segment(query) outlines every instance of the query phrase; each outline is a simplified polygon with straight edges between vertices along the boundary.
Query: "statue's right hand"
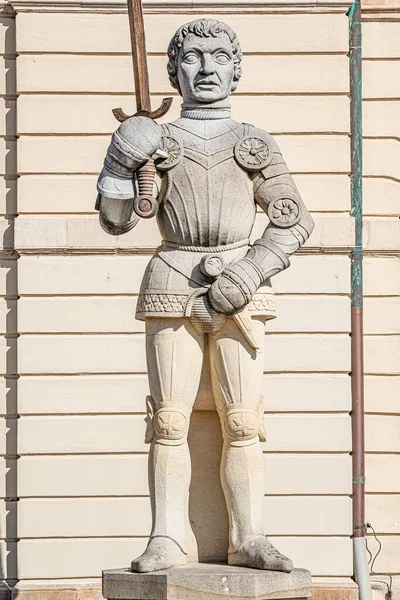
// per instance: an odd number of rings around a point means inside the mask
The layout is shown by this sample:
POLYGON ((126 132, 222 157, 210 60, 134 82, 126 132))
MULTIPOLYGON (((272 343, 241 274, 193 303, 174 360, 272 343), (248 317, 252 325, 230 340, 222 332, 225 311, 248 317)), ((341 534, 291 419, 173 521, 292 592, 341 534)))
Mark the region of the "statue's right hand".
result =
POLYGON ((122 123, 113 135, 97 184, 97 189, 100 195, 106 198, 126 200, 134 198, 136 194, 133 174, 139 167, 148 161, 160 146, 161 142, 161 129, 152 119, 145 117, 131 117, 122 123))
POLYGON ((160 146, 161 142, 161 128, 149 117, 132 117, 123 122, 112 136, 112 140, 108 150, 105 166, 107 166, 107 161, 114 162, 132 171, 136 170, 140 165, 148 161, 160 146))

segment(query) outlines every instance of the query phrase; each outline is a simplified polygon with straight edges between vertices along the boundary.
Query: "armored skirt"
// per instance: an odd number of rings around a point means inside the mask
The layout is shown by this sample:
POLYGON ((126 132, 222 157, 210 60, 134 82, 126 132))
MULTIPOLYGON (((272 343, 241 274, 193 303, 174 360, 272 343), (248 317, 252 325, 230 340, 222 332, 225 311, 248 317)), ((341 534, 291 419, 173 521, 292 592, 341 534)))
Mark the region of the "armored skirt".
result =
MULTIPOLYGON (((190 305, 192 299, 206 293, 212 283, 213 279, 203 274, 200 266, 203 258, 211 255, 221 257, 224 266, 244 258, 250 247, 248 239, 228 245, 211 247, 185 246, 166 241, 157 249, 144 274, 137 305, 136 318, 142 320, 152 317, 177 317, 190 316, 190 305)), ((258 290, 248 305, 248 310, 252 316, 263 317, 267 320, 276 317, 274 294, 269 279, 258 290)))

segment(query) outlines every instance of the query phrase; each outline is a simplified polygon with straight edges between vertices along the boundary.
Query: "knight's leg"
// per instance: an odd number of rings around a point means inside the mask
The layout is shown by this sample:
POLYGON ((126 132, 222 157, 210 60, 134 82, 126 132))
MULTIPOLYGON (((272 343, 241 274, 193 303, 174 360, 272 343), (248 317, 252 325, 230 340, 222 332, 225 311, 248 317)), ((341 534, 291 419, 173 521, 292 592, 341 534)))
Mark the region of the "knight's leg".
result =
POLYGON ((154 403, 153 434, 149 458, 149 483, 152 506, 153 523, 151 535, 146 551, 138 558, 132 562, 132 571, 148 572, 180 565, 186 563, 186 526, 189 484, 190 480, 190 458, 187 441, 190 413, 198 390, 202 366, 204 341, 203 336, 195 331, 188 319, 178 318, 154 318, 146 320, 147 360, 151 395, 154 403))
MULTIPOLYGON (((223 328, 217 333, 210 335, 210 350, 213 391, 221 421, 224 443, 221 465, 221 480, 226 500, 230 525, 229 564, 257 568, 290 572, 294 566, 290 560, 279 553, 264 535, 262 517, 264 493, 264 468, 262 451, 259 440, 259 435, 262 430, 263 408, 260 395, 263 373, 263 351, 256 352, 251 349, 233 320, 229 319, 223 328)), ((263 348, 264 326, 262 321, 254 320, 253 325, 254 332, 263 348)))

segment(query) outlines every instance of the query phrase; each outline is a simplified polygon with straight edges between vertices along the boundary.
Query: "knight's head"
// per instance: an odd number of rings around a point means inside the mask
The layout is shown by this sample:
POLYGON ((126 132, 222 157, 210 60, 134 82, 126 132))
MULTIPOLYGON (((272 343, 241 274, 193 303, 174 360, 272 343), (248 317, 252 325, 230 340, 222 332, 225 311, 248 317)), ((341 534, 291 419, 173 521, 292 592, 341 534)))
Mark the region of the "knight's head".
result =
POLYGON ((185 101, 208 103, 221 101, 228 97, 236 88, 242 72, 240 64, 242 57, 242 53, 238 39, 234 31, 227 25, 219 21, 208 19, 199 19, 186 24, 179 28, 170 42, 168 49, 168 71, 170 81, 173 87, 177 89, 185 101))

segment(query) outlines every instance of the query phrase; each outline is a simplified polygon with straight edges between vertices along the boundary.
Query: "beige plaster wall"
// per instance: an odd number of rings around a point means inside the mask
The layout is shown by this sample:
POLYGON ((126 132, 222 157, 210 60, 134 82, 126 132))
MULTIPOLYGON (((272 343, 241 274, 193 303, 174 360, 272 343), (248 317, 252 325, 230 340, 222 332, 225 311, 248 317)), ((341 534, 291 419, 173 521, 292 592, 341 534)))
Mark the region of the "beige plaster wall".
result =
MULTIPOLYGON (((143 326, 133 318, 141 275, 159 238, 154 222, 144 222, 124 237, 112 238, 100 230, 94 210, 95 182, 110 135, 116 126, 110 110, 121 105, 126 112, 134 108, 127 16, 117 4, 104 9, 32 4, 16 6, 16 18, 2 17, 3 63, 1 118, 3 189, 9 192, 1 205, 5 245, 0 269, 3 379, 3 470, 0 555, 5 579, 20 578, 25 585, 96 581, 102 569, 124 566, 143 549, 150 526, 144 435, 144 398, 147 392, 143 326), (10 217, 16 213, 15 240, 10 217), (15 385, 18 372, 18 423, 15 385), (14 155, 18 133, 18 162, 14 155), (13 109, 18 92, 18 113, 13 109), (18 172, 18 206, 15 181, 18 172)), ((230 12, 228 1, 225 7, 206 11, 236 28, 245 51, 243 79, 233 100, 234 117, 260 125, 275 135, 317 225, 312 238, 292 262, 292 268, 274 279, 279 318, 267 325, 264 393, 268 439, 264 446, 266 470, 265 525, 274 542, 300 566, 310 568, 315 577, 339 577, 343 583, 352 575, 351 535, 350 337, 350 265, 348 254, 355 238, 350 210, 349 83, 347 6, 333 2, 328 8, 298 7, 290 12, 259 2, 236 4, 230 12)), ((400 519, 400 415, 397 384, 400 364, 399 319, 400 308, 398 154, 399 23, 372 12, 364 23, 365 167, 365 344, 368 474, 367 516, 384 540, 377 568, 400 574, 400 537, 395 526, 400 519)), ((170 90, 165 73, 165 46, 178 25, 199 15, 189 2, 169 11, 152 0, 145 7, 152 94, 156 105, 170 90)), ((193 421, 198 430, 208 431, 210 448, 207 460, 215 460, 218 452, 218 432, 205 388, 193 421)), ((179 113, 179 97, 175 97, 169 120, 179 113)), ((256 230, 265 226, 265 216, 259 215, 256 230)))
MULTIPOLYGON (((377 361, 367 365, 366 392, 366 458, 367 478, 366 517, 374 526, 382 543, 382 551, 375 564, 375 572, 400 573, 400 487, 396 477, 400 470, 400 295, 399 241, 400 231, 399 216, 400 210, 399 165, 391 162, 399 148, 400 92, 393 84, 400 81, 397 75, 400 64, 400 14, 394 2, 387 5, 387 10, 382 10, 384 6, 369 1, 365 7, 363 22, 363 56, 364 92, 363 112, 365 164, 364 169, 364 183, 365 213, 367 217, 365 232, 365 244, 368 249, 372 228, 380 229, 387 239, 394 233, 392 248, 385 244, 369 249, 367 261, 371 264, 371 272, 366 277, 366 319, 372 306, 371 301, 382 308, 373 317, 374 325, 371 330, 367 330, 366 347, 382 343, 380 356, 388 367, 392 356, 394 369, 376 369, 377 361), (394 308, 390 317, 384 308, 390 305, 394 308)), ((374 539, 369 539, 369 546, 374 553, 379 549, 374 539)), ((373 577, 374 581, 380 579, 389 580, 384 577, 373 577)))

